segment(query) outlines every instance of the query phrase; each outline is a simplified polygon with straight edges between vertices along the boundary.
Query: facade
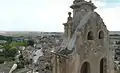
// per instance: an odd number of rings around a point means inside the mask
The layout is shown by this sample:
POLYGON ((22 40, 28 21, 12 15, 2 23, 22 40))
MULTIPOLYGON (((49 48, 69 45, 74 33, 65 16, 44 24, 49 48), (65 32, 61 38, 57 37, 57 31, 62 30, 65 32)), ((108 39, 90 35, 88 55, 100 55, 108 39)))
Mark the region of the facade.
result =
POLYGON ((110 40, 110 49, 112 50, 111 55, 112 53, 113 57, 114 63, 113 61, 114 65, 114 73, 120 73, 120 31, 111 31, 109 32, 110 40))
POLYGON ((110 49, 109 48, 109 32, 107 29, 107 28, 102 19, 98 13, 93 10, 96 9, 96 8, 92 2, 90 0, 89 2, 82 0, 76 0, 72 3, 74 4, 70 7, 73 9, 73 17, 71 17, 71 13, 69 11, 68 15, 69 13, 68 21, 62 25, 64 25, 64 39, 60 47, 56 52, 55 50, 53 61, 53 73, 114 73, 113 70, 112 64, 113 60, 111 57, 113 55, 109 54, 113 51, 110 49))
POLYGON ((110 48, 112 49, 114 56, 115 61, 118 60, 116 61, 120 61, 120 32, 118 31, 110 31, 109 35, 110 33, 110 48))

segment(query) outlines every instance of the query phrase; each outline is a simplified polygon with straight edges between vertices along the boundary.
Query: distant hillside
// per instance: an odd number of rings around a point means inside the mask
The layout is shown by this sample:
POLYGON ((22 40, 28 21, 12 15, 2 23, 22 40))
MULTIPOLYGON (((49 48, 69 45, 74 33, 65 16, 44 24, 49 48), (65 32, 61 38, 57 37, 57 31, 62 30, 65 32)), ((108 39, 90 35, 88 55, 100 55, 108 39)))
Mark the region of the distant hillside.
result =
MULTIPOLYGON (((45 35, 58 34, 63 35, 63 32, 47 32, 33 31, 0 31, 0 35, 9 36, 17 37, 18 35, 18 37, 21 36, 26 36, 24 37, 32 36, 36 36, 45 35)), ((119 35, 120 35, 120 31, 110 31, 109 34, 112 35, 110 34, 114 35, 113 34, 117 35, 115 34, 119 35)))
POLYGON ((120 36, 120 31, 111 31, 109 32, 110 36, 120 36))
POLYGON ((29 36, 33 36, 34 38, 34 36, 47 35, 54 34, 58 34, 62 35, 64 33, 62 32, 45 32, 31 31, 0 31, 0 35, 9 36, 14 36, 12 37, 17 36, 15 37, 19 36, 17 37, 22 36, 27 36, 25 37, 29 36))

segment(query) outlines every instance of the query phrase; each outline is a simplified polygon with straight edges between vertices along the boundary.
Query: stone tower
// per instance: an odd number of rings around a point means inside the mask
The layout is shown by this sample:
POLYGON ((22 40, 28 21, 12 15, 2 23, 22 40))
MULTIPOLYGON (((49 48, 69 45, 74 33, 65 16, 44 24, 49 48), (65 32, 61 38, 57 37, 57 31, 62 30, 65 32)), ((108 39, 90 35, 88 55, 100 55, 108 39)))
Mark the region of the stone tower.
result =
POLYGON ((76 0, 72 3, 74 4, 70 7, 73 9, 73 17, 70 16, 71 13, 69 13, 69 15, 67 23, 64 24, 65 30, 65 37, 67 37, 67 39, 65 38, 58 51, 57 50, 53 60, 54 66, 53 70, 54 72, 52 73, 111 73, 111 59, 109 55, 109 32, 106 27, 102 19, 98 13, 93 10, 97 8, 96 7, 91 1, 89 2, 82 0, 76 0))

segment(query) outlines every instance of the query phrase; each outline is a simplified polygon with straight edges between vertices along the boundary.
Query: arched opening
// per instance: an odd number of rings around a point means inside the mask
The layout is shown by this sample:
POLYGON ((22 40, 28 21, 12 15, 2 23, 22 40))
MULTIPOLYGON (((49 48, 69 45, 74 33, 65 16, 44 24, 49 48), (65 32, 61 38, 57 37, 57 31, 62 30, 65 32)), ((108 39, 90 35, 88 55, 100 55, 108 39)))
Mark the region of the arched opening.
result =
POLYGON ((82 65, 81 70, 81 72, 79 73, 90 73, 90 64, 87 62, 86 62, 82 65))
POLYGON ((107 73, 107 61, 104 57, 102 60, 101 58, 100 65, 100 73, 107 73))
POLYGON ((89 33, 88 31, 87 39, 89 40, 93 40, 93 32, 91 30, 89 33))
POLYGON ((99 39, 103 39, 104 37, 104 33, 105 32, 101 31, 99 33, 99 39))

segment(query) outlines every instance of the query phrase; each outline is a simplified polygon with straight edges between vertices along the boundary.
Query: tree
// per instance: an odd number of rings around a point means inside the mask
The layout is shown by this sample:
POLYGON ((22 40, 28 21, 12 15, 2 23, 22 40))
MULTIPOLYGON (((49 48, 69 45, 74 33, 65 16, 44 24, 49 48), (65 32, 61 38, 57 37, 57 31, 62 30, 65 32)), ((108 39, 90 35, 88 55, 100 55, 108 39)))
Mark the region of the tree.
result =
POLYGON ((27 46, 33 46, 34 44, 34 40, 28 40, 27 42, 27 46))
POLYGON ((0 35, 0 40, 5 40, 10 43, 12 41, 12 37, 8 36, 6 36, 0 35))
POLYGON ((7 45, 4 45, 4 49, 3 53, 4 51, 4 56, 7 57, 15 57, 18 51, 17 48, 13 47, 12 48, 9 44, 5 44, 7 45))
POLYGON ((5 59, 4 57, 0 57, 0 64, 3 63, 4 63, 5 59))

